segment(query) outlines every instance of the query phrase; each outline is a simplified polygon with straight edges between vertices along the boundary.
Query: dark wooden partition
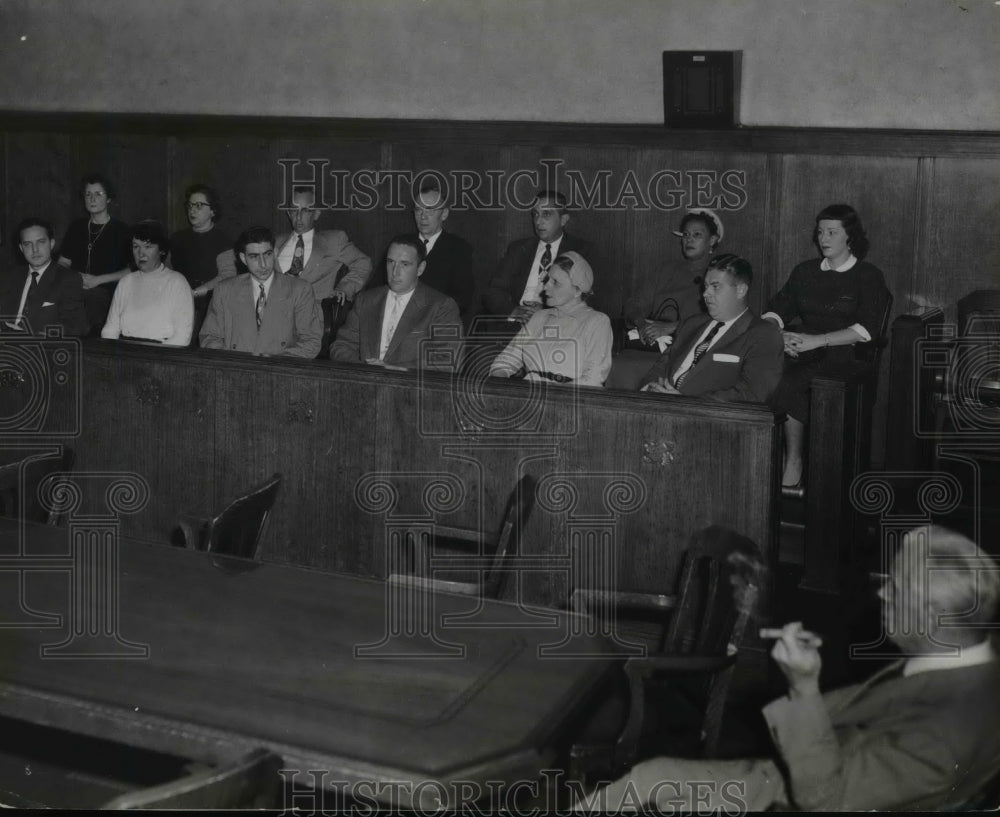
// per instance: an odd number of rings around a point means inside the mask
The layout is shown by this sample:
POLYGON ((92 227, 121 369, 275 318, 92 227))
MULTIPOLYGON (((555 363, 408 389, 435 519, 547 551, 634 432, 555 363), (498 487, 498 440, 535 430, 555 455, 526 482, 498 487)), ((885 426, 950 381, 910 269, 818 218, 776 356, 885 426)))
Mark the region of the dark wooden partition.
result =
MULTIPOLYGON (((614 317, 626 296, 678 253, 672 230, 686 206, 714 206, 726 225, 723 249, 745 255, 756 271, 751 303, 759 307, 785 280, 793 264, 816 253, 811 241, 814 214, 834 201, 850 201, 862 215, 873 244, 869 259, 884 270, 899 315, 926 305, 947 309, 970 290, 992 286, 1000 260, 1000 231, 991 229, 1000 201, 1000 134, 772 128, 748 128, 725 131, 674 131, 652 126, 549 125, 537 123, 0 113, 1 169, 6 197, 0 203, 0 238, 10 247, 9 230, 25 214, 38 213, 55 221, 59 235, 82 210, 75 191, 80 176, 91 170, 106 172, 120 185, 117 215, 130 222, 155 216, 175 230, 186 225, 182 198, 185 185, 203 181, 220 189, 226 213, 221 223, 233 236, 253 222, 286 228, 278 207, 294 179, 323 185, 323 199, 335 209, 319 223, 343 227, 363 250, 378 259, 389 236, 411 225, 405 189, 392 210, 392 173, 437 170, 452 183, 461 172, 472 174, 481 184, 450 217, 449 227, 469 239, 477 249, 479 281, 486 282, 509 240, 530 234, 529 216, 510 199, 529 200, 535 185, 551 182, 584 204, 573 214, 569 228, 598 242, 608 261, 597 272, 601 307, 614 317), (355 178, 353 203, 337 187, 335 174, 360 173, 370 178, 355 178), (500 196, 490 195, 490 178, 498 185, 500 196)), ((885 358, 875 410, 873 462, 883 462, 888 366, 885 358)))
MULTIPOLYGON (((85 341, 79 382, 82 434, 62 439, 75 447, 78 473, 135 472, 148 483, 150 500, 141 511, 121 517, 123 533, 166 542, 181 512, 212 511, 266 475, 280 471, 284 478, 262 549, 264 559, 366 575, 386 574, 386 543, 394 530, 437 522, 494 530, 516 479, 528 472, 539 481, 538 497, 517 559, 522 581, 508 583, 507 594, 538 603, 561 604, 579 563, 578 547, 606 546, 624 586, 661 593, 672 586, 680 552, 693 530, 711 524, 726 525, 756 541, 773 562, 775 554, 778 427, 766 408, 524 383, 454 379, 444 374, 395 373, 315 361, 284 361, 213 352, 164 349, 85 341)), ((599 571, 608 580, 611 564, 605 562, 599 571)), ((68 415, 64 394, 57 415, 68 415)))

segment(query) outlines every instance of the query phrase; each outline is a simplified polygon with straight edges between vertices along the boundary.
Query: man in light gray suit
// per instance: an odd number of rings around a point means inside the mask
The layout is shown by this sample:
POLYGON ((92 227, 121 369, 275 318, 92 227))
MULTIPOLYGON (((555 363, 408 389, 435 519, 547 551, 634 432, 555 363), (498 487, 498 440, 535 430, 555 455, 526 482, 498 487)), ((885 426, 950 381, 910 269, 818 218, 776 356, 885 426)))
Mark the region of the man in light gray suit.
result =
POLYGON ((321 312, 308 283, 292 276, 282 275, 274 270, 274 236, 267 227, 252 227, 243 234, 237 243, 240 258, 249 270, 249 274, 228 278, 219 284, 214 291, 208 314, 200 332, 200 344, 202 348, 247 352, 261 356, 280 355, 315 358, 320 350, 323 328, 321 312))

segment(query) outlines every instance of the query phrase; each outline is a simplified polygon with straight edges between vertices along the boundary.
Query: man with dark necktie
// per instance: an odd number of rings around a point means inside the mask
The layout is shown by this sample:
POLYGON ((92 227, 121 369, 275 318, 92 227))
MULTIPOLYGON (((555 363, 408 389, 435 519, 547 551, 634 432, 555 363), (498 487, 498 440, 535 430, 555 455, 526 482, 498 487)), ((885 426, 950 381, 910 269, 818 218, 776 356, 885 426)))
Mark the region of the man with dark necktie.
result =
POLYGON ((237 248, 240 259, 248 268, 249 274, 228 278, 215 288, 209 310, 200 333, 200 344, 202 348, 247 352, 261 356, 280 355, 314 358, 319 353, 323 328, 319 307, 308 284, 298 278, 276 272, 274 261, 274 236, 267 227, 251 227, 237 240, 237 248))
POLYGON ((564 231, 570 218, 565 197, 551 190, 537 193, 531 212, 535 236, 512 242, 508 247, 497 271, 483 297, 484 311, 490 315, 509 316, 514 319, 512 334, 542 306, 542 290, 549 267, 557 256, 573 250, 589 261, 594 270, 595 277, 600 277, 597 249, 589 242, 564 231))
POLYGON ((907 532, 881 583, 883 635, 901 651, 901 658, 863 683, 820 694, 821 640, 796 622, 760 635, 777 639, 771 654, 788 681, 788 694, 763 708, 777 756, 750 760, 700 760, 660 757, 639 763, 626 775, 578 804, 578 810, 634 811, 648 805, 671 808, 671 813, 742 813, 772 808, 810 811, 925 810, 957 810, 976 799, 1000 768, 1000 666, 990 634, 1000 595, 1000 565, 967 538, 936 525, 907 532))
POLYGON ((783 365, 783 343, 780 331, 776 332, 748 308, 747 298, 752 281, 752 268, 747 261, 733 254, 724 254, 713 258, 706 272, 704 282, 704 301, 709 314, 690 317, 682 323, 671 346, 663 353, 640 383, 640 391, 704 397, 726 401, 765 402, 780 381, 783 365))
POLYGON ((39 218, 32 217, 22 220, 15 233, 19 238, 19 248, 28 264, 27 269, 5 274, 0 283, 0 316, 4 317, 0 331, 30 332, 44 336, 49 325, 60 326, 64 336, 82 336, 90 329, 84 306, 82 283, 79 274, 52 262, 52 252, 55 245, 53 229, 50 223, 39 218))

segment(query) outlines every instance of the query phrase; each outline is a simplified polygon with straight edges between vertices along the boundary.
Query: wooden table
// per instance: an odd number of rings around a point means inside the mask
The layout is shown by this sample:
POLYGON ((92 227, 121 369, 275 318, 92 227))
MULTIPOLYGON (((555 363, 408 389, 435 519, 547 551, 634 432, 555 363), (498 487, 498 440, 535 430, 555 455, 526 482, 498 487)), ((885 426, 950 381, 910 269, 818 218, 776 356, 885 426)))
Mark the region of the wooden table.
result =
MULTIPOLYGON (((464 626, 442 623, 446 614, 476 613, 477 600, 442 594, 421 598, 434 625, 426 634, 401 633, 388 640, 387 583, 301 568, 232 560, 166 546, 123 541, 119 545, 117 624, 108 601, 70 605, 70 588, 80 594, 79 565, 71 559, 70 532, 61 528, 27 527, 23 549, 32 556, 0 556, 0 588, 5 626, 19 614, 9 600, 18 595, 31 611, 57 615, 53 622, 0 627, 0 714, 209 763, 262 745, 280 754, 300 787, 321 784, 334 790, 364 783, 367 795, 406 806, 410 796, 423 805, 455 805, 475 798, 475 786, 535 779, 551 758, 549 750, 620 660, 603 640, 582 633, 560 647, 576 617, 554 611, 547 621, 509 604, 489 602, 464 626), (64 653, 89 649, 110 621, 117 631, 119 653, 136 652, 134 657, 69 657, 64 653), (77 648, 58 645, 76 630, 77 648), (567 648, 591 656, 567 658, 567 648)), ((0 519, 0 553, 15 553, 18 523, 0 519)))

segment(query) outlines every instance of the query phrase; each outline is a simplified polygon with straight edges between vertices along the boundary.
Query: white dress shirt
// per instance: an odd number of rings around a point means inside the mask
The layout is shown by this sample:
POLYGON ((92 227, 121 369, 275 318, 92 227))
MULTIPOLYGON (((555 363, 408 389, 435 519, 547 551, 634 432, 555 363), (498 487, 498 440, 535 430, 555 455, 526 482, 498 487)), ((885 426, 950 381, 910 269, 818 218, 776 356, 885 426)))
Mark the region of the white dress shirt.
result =
MULTIPOLYGON (((692 344, 687 354, 675 371, 671 379, 672 383, 676 383, 677 378, 683 373, 688 371, 692 365, 696 349, 709 333, 718 321, 712 320, 706 326, 703 332, 698 338, 696 342, 692 344)), ((723 322, 723 325, 715 335, 703 355, 707 354, 720 340, 725 335, 728 330, 747 310, 745 309, 739 315, 727 321, 723 322)))
POLYGON ((379 360, 384 360, 393 336, 398 327, 399 322, 415 290, 415 288, 406 293, 398 294, 391 290, 387 292, 382 321, 379 360))
MULTIPOLYGON (((298 239, 298 235, 293 231, 289 238, 279 251, 278 261, 281 271, 286 274, 290 268, 298 239)), ((315 228, 301 234, 303 239, 304 248, 303 261, 303 267, 307 264, 311 256, 313 241, 315 234, 315 228)))
POLYGON ((51 261, 40 269, 36 270, 30 269, 23 288, 15 323, 16 328, 20 329, 27 298, 31 286, 34 279, 31 273, 37 273, 37 283, 40 285, 43 276, 45 272, 51 264, 51 261))

